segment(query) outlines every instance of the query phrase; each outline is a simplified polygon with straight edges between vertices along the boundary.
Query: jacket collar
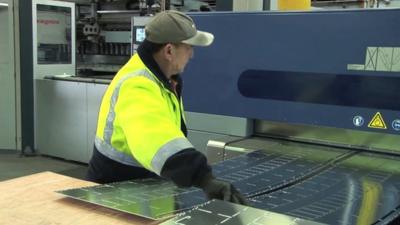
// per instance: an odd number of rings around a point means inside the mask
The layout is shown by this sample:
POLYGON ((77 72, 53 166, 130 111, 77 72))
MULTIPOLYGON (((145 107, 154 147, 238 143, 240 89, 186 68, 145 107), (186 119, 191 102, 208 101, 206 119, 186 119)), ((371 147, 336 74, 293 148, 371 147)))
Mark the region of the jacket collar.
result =
MULTIPOLYGON (((138 47, 137 52, 139 56, 143 62, 151 71, 164 86, 173 93, 175 92, 173 91, 170 83, 166 76, 162 71, 150 52, 150 43, 146 40, 138 47)), ((180 98, 181 94, 182 84, 182 80, 178 73, 177 75, 172 76, 172 80, 173 78, 178 84, 176 88, 177 93, 178 95, 178 99, 180 98)))

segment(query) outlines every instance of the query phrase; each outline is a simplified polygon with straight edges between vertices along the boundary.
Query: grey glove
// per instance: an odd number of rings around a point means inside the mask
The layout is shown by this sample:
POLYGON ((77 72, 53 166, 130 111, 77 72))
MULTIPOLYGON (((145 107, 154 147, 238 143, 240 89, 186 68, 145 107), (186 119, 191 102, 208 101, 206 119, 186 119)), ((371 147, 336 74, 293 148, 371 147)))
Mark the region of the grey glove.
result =
POLYGON ((209 199, 218 199, 244 205, 248 205, 246 200, 236 189, 233 185, 229 183, 215 178, 211 175, 206 175, 202 182, 201 182, 200 186, 206 194, 209 199))

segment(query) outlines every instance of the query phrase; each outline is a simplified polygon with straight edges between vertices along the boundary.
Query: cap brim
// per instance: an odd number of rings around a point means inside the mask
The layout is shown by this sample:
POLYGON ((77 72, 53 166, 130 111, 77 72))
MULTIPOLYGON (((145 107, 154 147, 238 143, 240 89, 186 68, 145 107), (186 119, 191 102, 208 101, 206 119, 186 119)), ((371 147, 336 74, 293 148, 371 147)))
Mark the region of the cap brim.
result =
POLYGON ((195 46, 208 46, 212 43, 214 39, 214 35, 208 32, 201 31, 197 31, 196 35, 190 38, 180 42, 195 46))

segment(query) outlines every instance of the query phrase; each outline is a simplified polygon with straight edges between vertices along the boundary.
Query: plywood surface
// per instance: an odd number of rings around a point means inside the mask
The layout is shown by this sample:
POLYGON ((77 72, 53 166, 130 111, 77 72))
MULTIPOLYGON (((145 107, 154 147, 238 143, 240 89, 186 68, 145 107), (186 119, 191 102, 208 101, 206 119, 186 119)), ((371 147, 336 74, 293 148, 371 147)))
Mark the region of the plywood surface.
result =
POLYGON ((65 176, 50 172, 43 172, 36 174, 0 182, 0 225, 12 225, 16 224, 21 225, 29 224, 30 225, 35 224, 46 225, 55 224, 59 225, 66 224, 82 225, 103 224, 111 225, 112 224, 118 225, 127 224, 156 224, 156 222, 113 210, 67 198, 53 191, 96 185, 94 183, 65 176))

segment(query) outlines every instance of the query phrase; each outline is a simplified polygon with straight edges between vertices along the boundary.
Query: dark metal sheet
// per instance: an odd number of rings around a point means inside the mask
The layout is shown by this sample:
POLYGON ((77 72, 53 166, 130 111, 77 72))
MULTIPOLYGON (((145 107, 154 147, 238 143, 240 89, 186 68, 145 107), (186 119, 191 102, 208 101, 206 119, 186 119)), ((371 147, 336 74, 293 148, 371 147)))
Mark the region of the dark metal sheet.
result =
POLYGON ((319 223, 297 218, 290 216, 262 210, 253 208, 251 207, 234 204, 218 200, 212 200, 194 209, 179 215, 178 216, 163 223, 160 225, 198 225, 213 224, 236 225, 308 225, 323 225, 319 223))
POLYGON ((281 143, 273 149, 268 149, 247 154, 219 163, 213 166, 213 172, 218 178, 232 183, 238 190, 246 196, 250 196, 275 189, 300 180, 327 166, 331 162, 339 158, 351 153, 347 150, 329 147, 319 146, 312 146, 298 143, 294 144, 288 143, 281 143))
POLYGON ((254 198, 252 202, 252 206, 258 208, 268 210, 314 221, 331 224, 352 225, 364 225, 378 223, 387 224, 396 217, 393 216, 400 207, 400 157, 377 155, 378 154, 362 153, 345 160, 337 165, 303 182, 288 188, 265 195, 254 198))
MULTIPOLYGON (((153 219, 161 219, 203 203, 208 200, 201 189, 194 188, 178 188, 172 182, 161 179, 142 179, 95 186, 91 187, 58 191, 60 193, 76 199, 99 205, 121 211, 153 219)), ((219 178, 233 183, 244 195, 249 196, 255 193, 262 192, 301 178, 312 172, 328 162, 342 155, 348 151, 331 149, 319 150, 317 154, 311 154, 308 150, 297 147, 287 146, 286 153, 275 150, 271 150, 262 152, 258 151, 222 162, 213 166, 214 173, 219 178)))

